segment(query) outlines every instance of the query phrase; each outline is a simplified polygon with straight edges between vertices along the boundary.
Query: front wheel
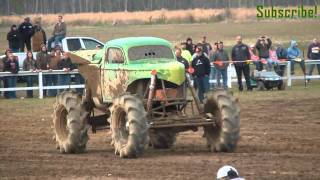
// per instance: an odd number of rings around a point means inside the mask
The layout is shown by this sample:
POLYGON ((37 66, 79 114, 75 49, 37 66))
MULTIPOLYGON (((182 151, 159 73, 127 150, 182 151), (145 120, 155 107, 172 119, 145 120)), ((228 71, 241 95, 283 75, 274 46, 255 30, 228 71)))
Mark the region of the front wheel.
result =
POLYGON ((88 140, 88 136, 87 131, 89 127, 87 124, 87 119, 88 113, 82 105, 81 102, 81 97, 77 93, 70 91, 63 91, 56 99, 56 103, 54 108, 53 119, 53 123, 55 138, 57 144, 57 148, 60 149, 60 153, 79 153, 84 152, 88 140))
POLYGON ((211 151, 222 152, 233 152, 235 149, 239 138, 240 126, 240 117, 239 119, 240 109, 235 99, 235 98, 230 95, 225 91, 221 90, 218 90, 213 93, 213 95, 209 97, 204 106, 204 110, 207 115, 215 119, 215 124, 208 126, 204 126, 204 135, 207 140, 207 144, 211 151))
POLYGON ((111 123, 112 139, 112 143, 115 148, 115 154, 120 156, 122 158, 131 158, 140 156, 143 152, 148 143, 149 139, 148 134, 148 128, 146 114, 144 107, 141 101, 137 97, 130 95, 124 95, 114 99, 113 104, 111 108, 111 123))

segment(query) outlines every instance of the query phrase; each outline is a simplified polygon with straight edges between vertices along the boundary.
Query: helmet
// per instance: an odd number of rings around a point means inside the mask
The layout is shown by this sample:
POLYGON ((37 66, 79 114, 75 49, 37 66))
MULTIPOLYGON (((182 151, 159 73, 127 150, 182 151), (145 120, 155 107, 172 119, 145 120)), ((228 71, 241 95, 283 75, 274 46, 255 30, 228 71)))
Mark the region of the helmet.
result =
POLYGON ((217 179, 224 178, 222 177, 227 177, 234 178, 239 176, 237 175, 239 175, 237 171, 234 167, 227 165, 226 165, 222 167, 218 170, 217 175, 217 179))

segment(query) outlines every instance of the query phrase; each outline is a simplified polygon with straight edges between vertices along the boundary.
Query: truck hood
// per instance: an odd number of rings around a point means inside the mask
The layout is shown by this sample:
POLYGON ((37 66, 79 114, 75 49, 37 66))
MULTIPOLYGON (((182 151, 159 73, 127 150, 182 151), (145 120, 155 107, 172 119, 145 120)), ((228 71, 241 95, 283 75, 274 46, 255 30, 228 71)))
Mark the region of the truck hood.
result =
POLYGON ((128 70, 130 75, 129 79, 130 83, 138 79, 146 79, 151 77, 151 71, 156 69, 157 73, 157 78, 165 80, 171 82, 175 84, 180 85, 185 81, 185 69, 183 64, 179 62, 172 60, 168 61, 168 60, 147 61, 143 60, 138 63, 133 63, 124 65, 123 69, 127 69, 128 70))
POLYGON ((128 68, 134 66, 134 69, 138 71, 137 73, 139 74, 139 71, 144 73, 142 74, 143 78, 150 78, 152 69, 157 71, 157 78, 169 81, 175 84, 180 85, 185 81, 185 71, 184 66, 182 63, 175 61, 168 61, 164 60, 162 61, 160 60, 155 62, 153 61, 149 61, 149 63, 144 62, 143 64, 128 64, 128 68))

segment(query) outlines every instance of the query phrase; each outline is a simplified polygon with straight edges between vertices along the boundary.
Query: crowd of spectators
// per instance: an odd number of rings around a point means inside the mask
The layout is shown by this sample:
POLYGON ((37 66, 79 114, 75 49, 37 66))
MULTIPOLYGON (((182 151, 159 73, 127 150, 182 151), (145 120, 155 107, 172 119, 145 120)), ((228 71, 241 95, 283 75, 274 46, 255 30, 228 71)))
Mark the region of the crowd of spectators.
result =
MULTIPOLYGON (((47 39, 45 31, 41 26, 41 19, 36 19, 34 25, 31 22, 29 17, 26 17, 17 29, 17 25, 12 25, 10 30, 7 35, 9 49, 5 50, 5 57, 0 60, 0 72, 9 72, 13 74, 12 76, 8 76, 0 77, 0 87, 9 88, 16 87, 17 81, 17 74, 19 70, 19 64, 18 57, 13 54, 17 52, 24 52, 26 46, 27 52, 23 63, 22 70, 34 72, 44 71, 61 70, 68 72, 76 69, 76 65, 73 64, 67 54, 61 50, 61 40, 65 37, 67 32, 66 25, 61 15, 58 16, 58 21, 55 25, 52 35, 47 44, 47 39), (33 55, 35 53, 35 58, 33 55)), ((43 85, 46 86, 69 85, 71 82, 71 74, 45 74, 43 77, 43 85)), ((33 87, 37 80, 37 76, 30 75, 22 77, 28 87, 33 87)), ((43 95, 53 97, 57 95, 58 91, 54 89, 43 90, 43 95)), ((16 91, 4 91, 3 96, 8 99, 16 98, 16 91)), ((82 76, 77 74, 74 79, 76 83, 84 83, 84 80, 82 76)), ((33 98, 33 90, 26 90, 26 98, 33 98)), ((82 93, 82 89, 77 89, 78 93, 82 93)), ((64 89, 60 89, 59 92, 60 92, 64 89)))
MULTIPOLYGON (((200 102, 202 102, 204 98, 204 94, 211 89, 218 88, 228 89, 228 73, 227 69, 229 64, 233 64, 235 68, 238 81, 239 92, 244 90, 242 82, 242 75, 243 73, 246 83, 246 91, 252 91, 252 88, 250 78, 250 64, 254 64, 255 70, 260 71, 264 70, 269 71, 275 71, 280 76, 284 76, 285 64, 279 64, 279 62, 286 61, 291 61, 291 75, 295 74, 295 65, 297 62, 300 66, 304 75, 311 75, 315 66, 317 66, 318 72, 320 75, 320 64, 310 64, 308 73, 306 70, 303 55, 295 40, 291 40, 288 48, 285 48, 282 43, 273 44, 271 38, 265 36, 261 36, 257 39, 256 43, 249 46, 242 42, 242 37, 237 35, 235 44, 232 48, 230 54, 224 48, 224 43, 221 41, 217 41, 213 44, 208 43, 205 35, 198 44, 194 44, 192 38, 187 38, 185 42, 181 43, 181 46, 176 46, 176 54, 178 61, 183 63, 186 68, 190 66, 194 69, 193 75, 195 88, 197 89, 200 102), (209 83, 209 79, 216 80, 216 83, 209 83), (189 65, 185 63, 189 61, 189 65)), ((313 39, 312 43, 308 46, 307 58, 310 60, 320 60, 320 44, 317 39, 313 39)), ((309 78, 306 82, 310 82, 309 78)))

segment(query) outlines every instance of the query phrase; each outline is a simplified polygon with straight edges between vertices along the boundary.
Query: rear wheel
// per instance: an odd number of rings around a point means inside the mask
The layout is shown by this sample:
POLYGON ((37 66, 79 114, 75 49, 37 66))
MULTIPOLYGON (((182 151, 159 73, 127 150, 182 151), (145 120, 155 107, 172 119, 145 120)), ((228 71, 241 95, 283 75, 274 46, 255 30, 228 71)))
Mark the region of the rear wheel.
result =
POLYGON ((87 131, 89 127, 87 124, 87 119, 88 113, 82 105, 81 102, 81 98, 76 92, 68 91, 63 91, 58 97, 57 95, 56 103, 54 108, 53 119, 55 138, 57 144, 57 148, 60 149, 60 153, 80 153, 84 151, 86 147, 86 144, 88 140, 88 136, 87 131))
POLYGON ((225 91, 221 90, 217 90, 210 96, 205 104, 204 109, 205 113, 209 116, 216 118, 214 125, 210 126, 204 126, 204 135, 207 140, 207 144, 211 151, 222 152, 231 152, 235 150, 239 138, 240 126, 240 120, 239 116, 240 110, 236 101, 235 98, 230 95, 225 91))
POLYGON ((150 143, 153 148, 158 149, 167 149, 172 147, 176 139, 176 132, 171 128, 163 128, 161 129, 156 129, 150 130, 149 134, 150 136, 150 143))
POLYGON ((140 156, 144 152, 145 147, 148 143, 148 129, 146 115, 142 102, 134 96, 128 95, 124 95, 114 99, 111 109, 111 123, 112 139, 112 143, 115 148, 115 154, 120 155, 121 158, 131 158, 140 156))

